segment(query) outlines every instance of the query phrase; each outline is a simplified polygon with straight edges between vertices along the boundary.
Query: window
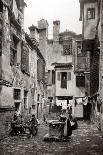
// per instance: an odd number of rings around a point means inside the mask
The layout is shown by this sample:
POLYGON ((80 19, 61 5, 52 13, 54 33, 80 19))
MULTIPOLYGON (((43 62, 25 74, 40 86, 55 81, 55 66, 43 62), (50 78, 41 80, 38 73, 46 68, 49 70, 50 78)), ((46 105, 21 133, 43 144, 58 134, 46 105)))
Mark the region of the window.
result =
POLYGON ((14 103, 15 105, 15 110, 18 111, 19 111, 20 107, 20 102, 16 102, 14 103))
POLYGON ((91 19, 95 19, 95 8, 88 8, 87 11, 87 20, 91 19))
POLYGON ((76 86, 79 87, 85 87, 85 76, 76 76, 76 86))
POLYGON ((14 100, 20 100, 21 96, 21 90, 19 89, 14 89, 14 100))
POLYGON ((12 65, 16 65, 17 61, 17 50, 11 47, 10 50, 10 63, 11 67, 12 65))
POLYGON ((70 43, 66 45, 63 45, 63 54, 66 55, 71 55, 72 53, 72 43, 70 43))
POLYGON ((11 40, 10 53, 10 63, 11 67, 12 65, 16 65, 17 63, 17 47, 18 41, 16 37, 12 36, 10 37, 12 37, 11 40))
POLYGON ((24 90, 24 109, 27 109, 28 107, 28 99, 27 101, 28 91, 26 90, 24 90))
POLYGON ((78 56, 82 56, 82 45, 81 41, 77 41, 77 54, 78 56))
POLYGON ((25 73, 29 74, 29 50, 26 44, 24 42, 22 45, 21 59, 21 68, 22 72, 26 72, 25 73))
POLYGON ((67 88, 67 72, 61 72, 61 88, 67 88))

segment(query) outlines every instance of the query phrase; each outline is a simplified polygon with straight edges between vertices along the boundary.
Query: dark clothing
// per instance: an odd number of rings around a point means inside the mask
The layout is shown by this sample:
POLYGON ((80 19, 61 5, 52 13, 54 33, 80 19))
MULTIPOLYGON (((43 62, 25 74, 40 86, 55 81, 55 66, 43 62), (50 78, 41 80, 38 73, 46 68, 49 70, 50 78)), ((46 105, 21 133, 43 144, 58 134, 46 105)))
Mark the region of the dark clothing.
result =
POLYGON ((83 105, 83 116, 84 120, 87 120, 87 105, 83 105))
POLYGON ((89 101, 87 104, 87 120, 90 120, 91 113, 92 107, 92 105, 89 101))
POLYGON ((69 119, 67 119, 67 136, 71 136, 72 132, 72 129, 71 124, 69 119))
POLYGON ((70 119, 68 117, 65 122, 64 131, 64 136, 66 137, 71 136, 72 132, 72 127, 71 126, 70 119))

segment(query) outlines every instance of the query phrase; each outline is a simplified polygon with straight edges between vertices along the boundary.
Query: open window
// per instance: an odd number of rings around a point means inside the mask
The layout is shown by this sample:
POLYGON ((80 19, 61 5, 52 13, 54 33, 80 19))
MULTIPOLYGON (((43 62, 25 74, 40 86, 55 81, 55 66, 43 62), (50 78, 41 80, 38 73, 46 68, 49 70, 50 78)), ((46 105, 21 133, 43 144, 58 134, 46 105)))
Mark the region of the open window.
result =
POLYGON ((61 88, 67 88, 67 72, 61 72, 61 88))
POLYGON ((87 20, 94 19, 95 19, 95 8, 88 8, 87 11, 87 20))

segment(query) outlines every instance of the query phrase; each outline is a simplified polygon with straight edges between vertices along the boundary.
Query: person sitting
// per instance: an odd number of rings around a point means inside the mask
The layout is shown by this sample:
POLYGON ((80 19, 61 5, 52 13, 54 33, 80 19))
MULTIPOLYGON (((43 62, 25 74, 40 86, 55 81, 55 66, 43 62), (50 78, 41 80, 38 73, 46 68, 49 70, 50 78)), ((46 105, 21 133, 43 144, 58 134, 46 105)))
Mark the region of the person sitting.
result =
POLYGON ((30 129, 29 127, 30 135, 32 135, 33 136, 37 134, 37 128, 38 122, 34 114, 33 113, 32 118, 30 121, 30 129))

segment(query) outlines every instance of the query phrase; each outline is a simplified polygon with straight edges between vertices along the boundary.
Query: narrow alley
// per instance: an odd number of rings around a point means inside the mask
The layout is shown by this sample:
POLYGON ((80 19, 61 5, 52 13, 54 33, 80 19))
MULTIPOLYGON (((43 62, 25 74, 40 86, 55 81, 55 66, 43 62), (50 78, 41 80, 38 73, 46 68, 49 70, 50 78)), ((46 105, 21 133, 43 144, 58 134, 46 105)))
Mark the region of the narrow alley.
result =
POLYGON ((63 154, 72 155, 102 155, 103 153, 103 136, 102 132, 97 129, 95 125, 87 122, 82 121, 78 121, 78 125, 79 125, 77 130, 74 130, 70 140, 67 142, 44 142, 43 140, 43 136, 48 133, 48 125, 44 124, 45 123, 40 124, 39 128, 38 135, 34 137, 28 139, 26 136, 19 136, 9 137, 5 139, 0 142, 0 155, 65 155, 63 154))

